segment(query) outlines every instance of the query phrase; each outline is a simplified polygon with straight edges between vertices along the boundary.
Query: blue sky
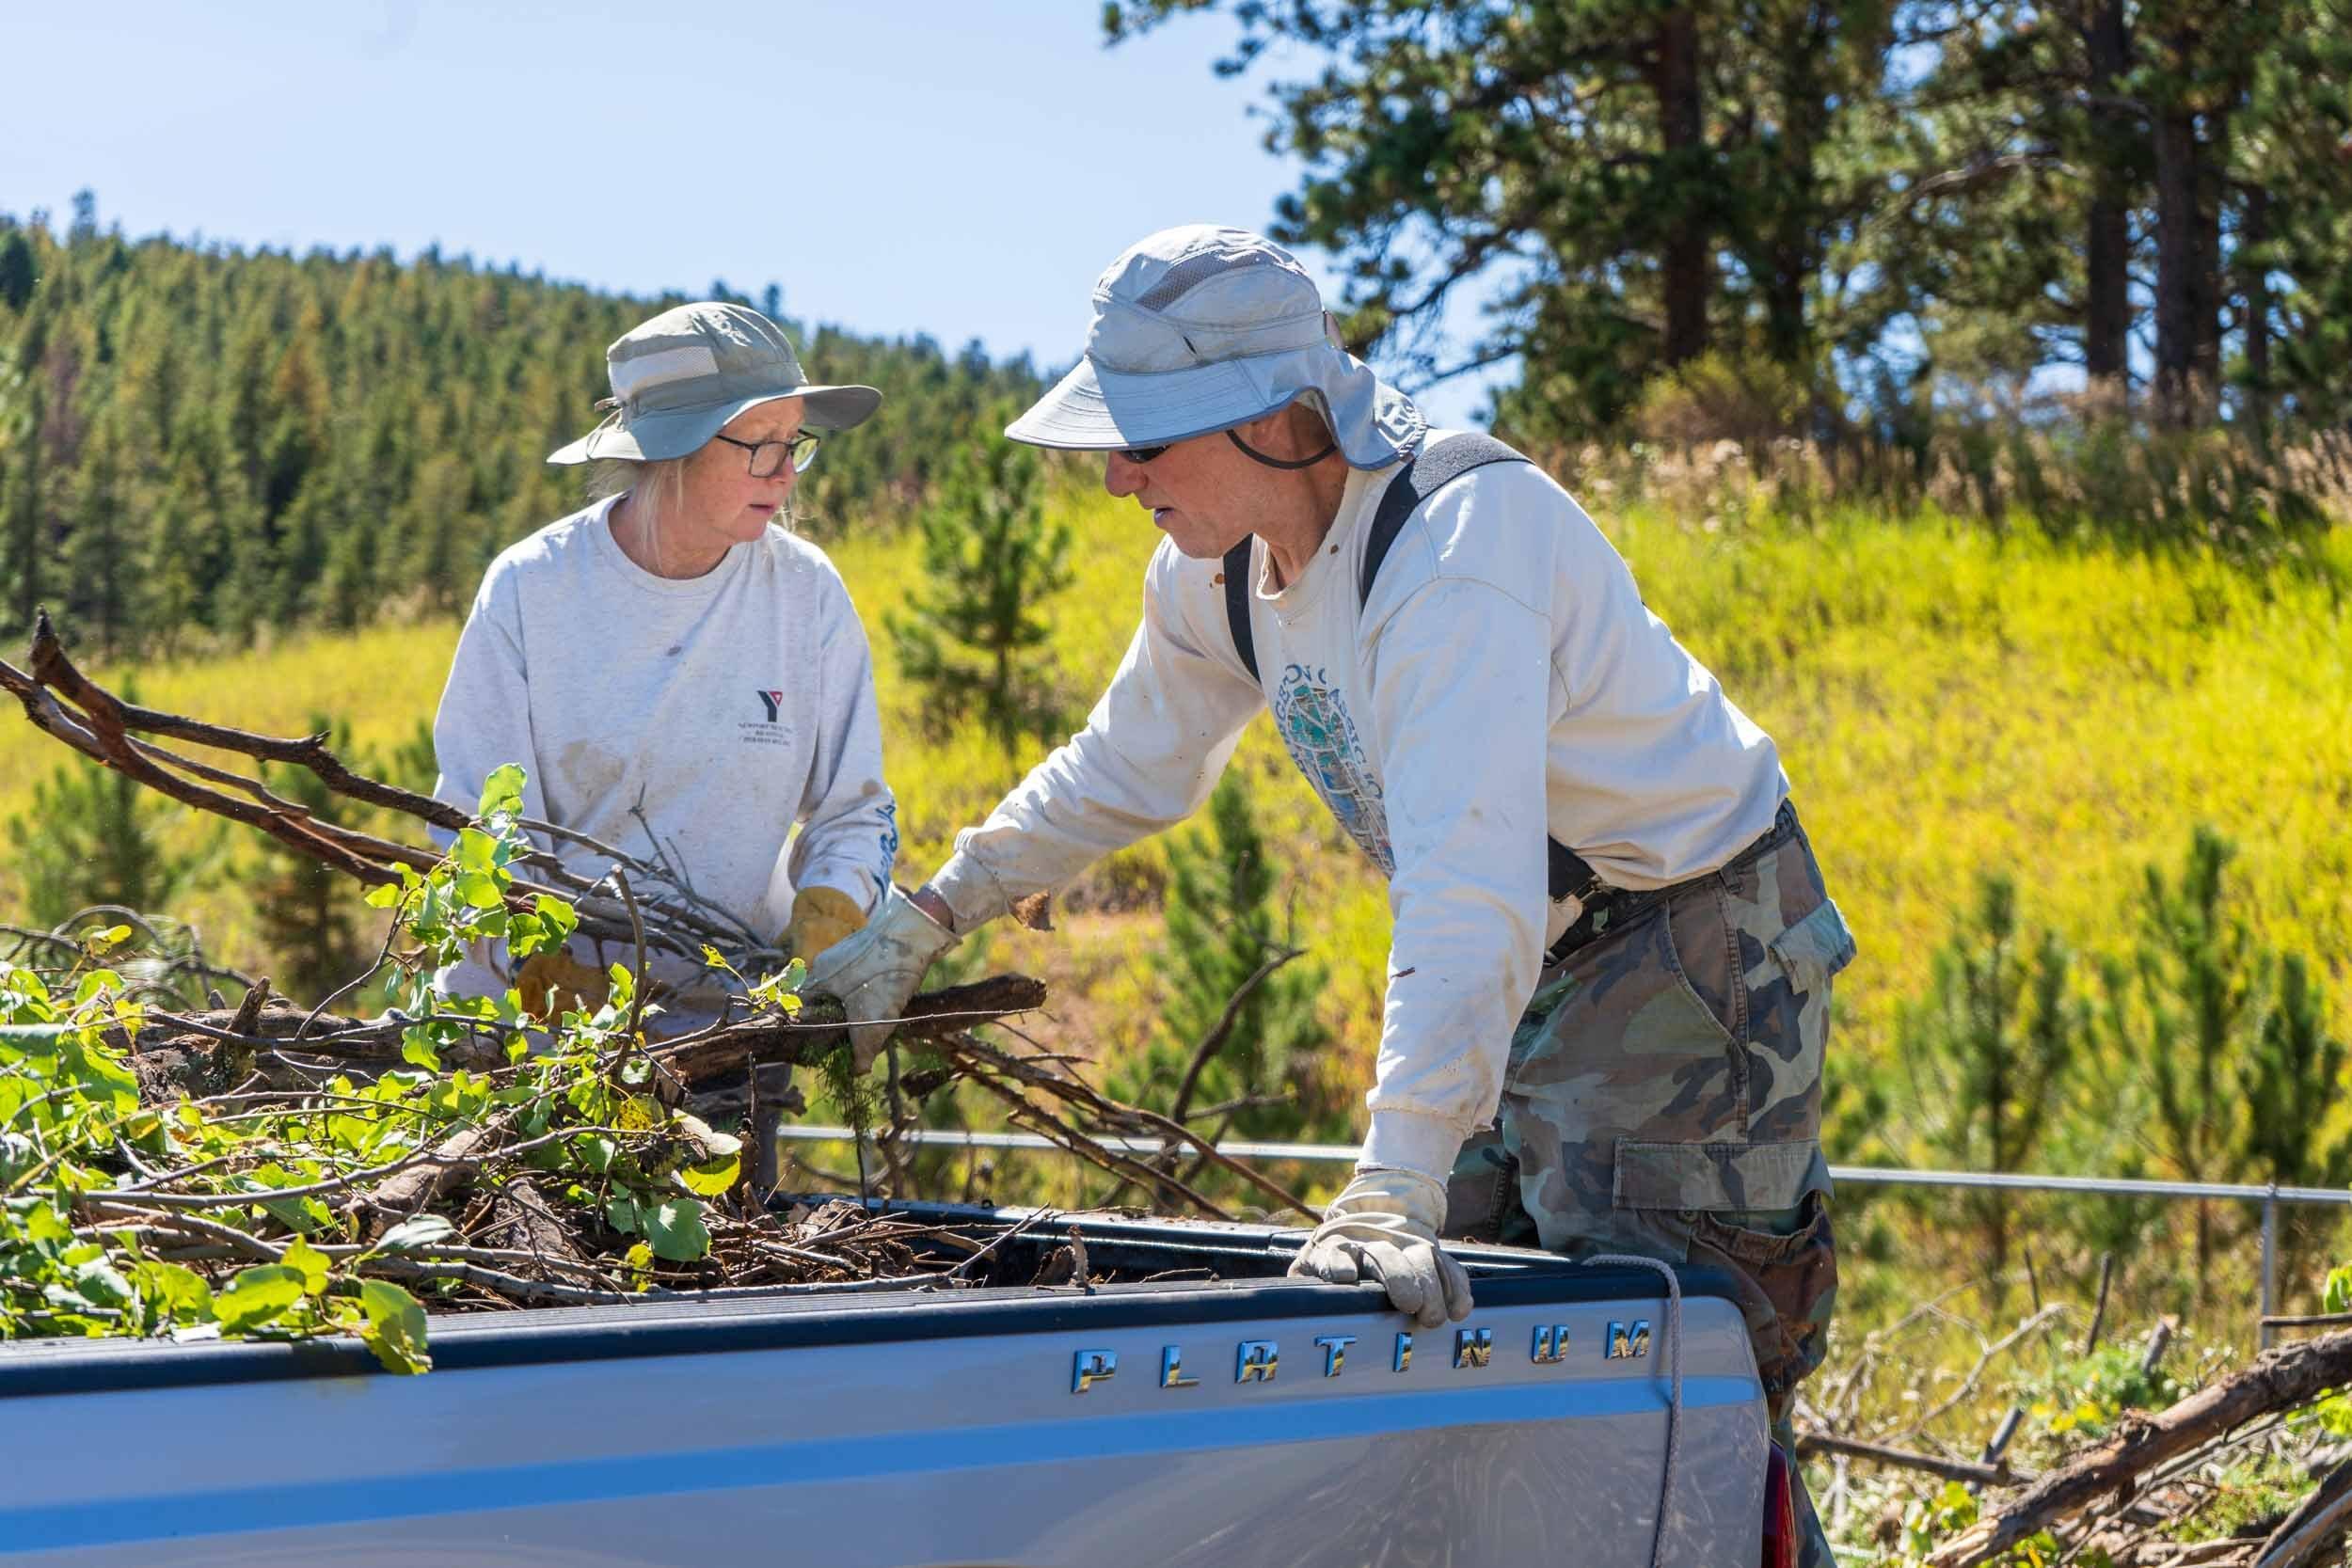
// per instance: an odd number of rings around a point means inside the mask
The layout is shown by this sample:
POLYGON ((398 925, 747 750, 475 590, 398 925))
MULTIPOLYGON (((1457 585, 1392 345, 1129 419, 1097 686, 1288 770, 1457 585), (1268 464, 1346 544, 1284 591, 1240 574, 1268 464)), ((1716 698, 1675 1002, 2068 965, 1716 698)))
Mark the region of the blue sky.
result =
MULTIPOLYGON (((1236 82, 1210 70, 1236 35, 1229 17, 1190 17, 1106 51, 1093 0, 772 1, 763 6, 406 0, 294 4, 230 1, 214 7, 126 2, 19 8, 8 20, 9 91, 0 108, 0 211, 66 214, 76 189, 95 190, 103 224, 252 245, 419 248, 426 245, 617 290, 702 292, 715 278, 753 295, 779 281, 788 313, 877 334, 929 332, 953 348, 977 336, 998 355, 1029 349, 1042 367, 1065 364, 1079 348, 1091 279, 1124 245, 1159 226, 1192 220, 1263 227, 1296 168, 1264 150, 1266 67, 1236 82)), ((1484 388, 1464 379, 1425 396, 1431 414, 1454 422, 1483 406, 1484 388)), ((1329 282, 1327 259, 1304 258, 1329 282)))

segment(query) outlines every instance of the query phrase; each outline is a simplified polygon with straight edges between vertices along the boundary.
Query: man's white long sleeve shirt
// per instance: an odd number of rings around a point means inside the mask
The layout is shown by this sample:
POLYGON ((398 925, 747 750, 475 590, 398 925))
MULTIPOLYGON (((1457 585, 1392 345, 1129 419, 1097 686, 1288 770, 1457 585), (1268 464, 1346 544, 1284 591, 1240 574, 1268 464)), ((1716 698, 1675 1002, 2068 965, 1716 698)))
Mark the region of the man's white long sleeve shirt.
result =
MULTIPOLYGON (((867 641, 841 578, 818 546, 771 526, 756 542, 734 546, 710 572, 691 579, 661 578, 632 562, 611 535, 609 499, 543 529, 500 554, 485 575, 461 635, 435 725, 441 799, 471 811, 489 770, 512 761, 527 768, 524 813, 679 871, 696 897, 727 912, 759 941, 772 941, 787 921, 796 886, 830 885, 869 909, 890 874, 898 840, 893 797, 883 780, 880 725, 867 641)), ((505 987, 477 955, 443 978, 461 991, 486 992, 505 987)), ((568 869, 594 878, 609 869, 610 857, 565 840, 551 846, 568 869)), ((671 958, 651 964, 655 976, 688 989, 707 981, 700 963, 671 958)))
POLYGON ((1546 838, 1571 847, 1613 887, 1661 888, 1719 867, 1768 829, 1788 788, 1773 744, 1645 606, 1627 564, 1568 493, 1531 464, 1476 467, 1438 490, 1399 533, 1360 608, 1357 590, 1371 519, 1395 470, 1352 473, 1323 545, 1295 580, 1272 587, 1263 543, 1253 550, 1250 622, 1261 678, 1253 680, 1232 643, 1220 562, 1185 559, 1165 540, 1147 569, 1141 626, 1084 731, 1039 765, 979 828, 967 831, 932 884, 964 928, 1005 912, 1014 899, 1059 886, 1098 857, 1184 818, 1204 801, 1251 715, 1270 707, 1286 748, 1332 813, 1388 879, 1394 927, 1366 1161, 1444 1176, 1461 1141, 1494 1115, 1513 1026, 1535 986, 1544 950, 1577 911, 1548 897, 1546 838))

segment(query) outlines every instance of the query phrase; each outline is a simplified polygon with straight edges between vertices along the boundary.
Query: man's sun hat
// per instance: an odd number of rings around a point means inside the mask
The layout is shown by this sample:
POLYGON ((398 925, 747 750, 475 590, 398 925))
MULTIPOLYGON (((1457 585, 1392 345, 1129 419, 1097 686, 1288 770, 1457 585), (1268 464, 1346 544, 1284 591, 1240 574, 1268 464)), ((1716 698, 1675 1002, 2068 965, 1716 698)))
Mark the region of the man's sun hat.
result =
POLYGON ((789 338, 758 311, 732 304, 704 302, 676 307, 647 321, 612 342, 606 353, 614 411, 590 434, 549 455, 550 464, 577 464, 603 458, 644 461, 684 457, 698 450, 739 414, 757 404, 792 396, 805 401, 805 425, 829 432, 850 429, 866 420, 880 404, 881 393, 871 387, 807 384, 789 338))
POLYGON ((1427 431, 1417 405, 1340 345, 1314 282, 1290 253, 1259 234, 1230 228, 1190 225, 1160 230, 1133 245, 1104 272, 1093 292, 1094 315, 1083 358, 1057 385, 1006 430, 1013 440, 1061 450, 1105 451, 1162 445, 1238 426, 1304 398, 1325 413, 1344 460, 1358 469, 1385 467, 1412 453, 1427 431))

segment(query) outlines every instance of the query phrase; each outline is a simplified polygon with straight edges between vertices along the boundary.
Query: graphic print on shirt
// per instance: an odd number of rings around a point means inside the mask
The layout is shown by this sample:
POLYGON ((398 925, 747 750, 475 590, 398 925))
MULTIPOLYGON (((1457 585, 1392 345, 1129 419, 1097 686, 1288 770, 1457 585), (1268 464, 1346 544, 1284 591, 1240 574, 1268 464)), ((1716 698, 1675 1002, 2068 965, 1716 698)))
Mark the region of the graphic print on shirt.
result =
POLYGON ((1382 794, 1341 695, 1329 683, 1326 671, 1295 664, 1286 667, 1272 705, 1277 726, 1292 757, 1337 819, 1383 874, 1393 874, 1394 863, 1382 794))
POLYGON ((787 745, 792 734, 791 726, 783 722, 783 705, 786 693, 783 689, 755 689, 755 692, 765 714, 765 721, 744 720, 738 724, 739 737, 747 743, 762 745, 787 745))

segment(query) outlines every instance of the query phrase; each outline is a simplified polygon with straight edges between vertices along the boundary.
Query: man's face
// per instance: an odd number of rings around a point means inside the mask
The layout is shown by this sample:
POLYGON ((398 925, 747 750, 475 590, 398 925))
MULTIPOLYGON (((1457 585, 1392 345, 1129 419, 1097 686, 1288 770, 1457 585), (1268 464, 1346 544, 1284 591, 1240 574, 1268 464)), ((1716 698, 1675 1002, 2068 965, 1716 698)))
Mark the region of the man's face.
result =
POLYGON ((1218 559, 1264 522, 1269 510, 1279 503, 1281 475, 1249 460, 1222 432, 1176 442, 1147 463, 1137 464, 1116 451, 1105 454, 1104 488, 1114 497, 1133 497, 1183 554, 1193 559, 1218 559))

